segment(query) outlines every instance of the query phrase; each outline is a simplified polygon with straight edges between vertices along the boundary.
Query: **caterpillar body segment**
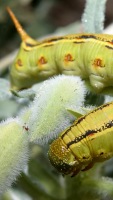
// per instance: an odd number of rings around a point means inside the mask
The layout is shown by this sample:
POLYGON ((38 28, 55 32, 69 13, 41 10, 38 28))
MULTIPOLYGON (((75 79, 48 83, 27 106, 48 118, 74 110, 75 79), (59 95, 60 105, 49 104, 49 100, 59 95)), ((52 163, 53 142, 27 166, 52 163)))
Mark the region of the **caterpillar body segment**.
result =
POLYGON ((76 120, 71 126, 61 133, 57 139, 53 141, 51 145, 50 146, 48 154, 49 156, 50 161, 53 165, 55 167, 63 174, 71 174, 69 175, 74 176, 80 171, 84 171, 89 169, 97 162, 101 162, 106 160, 112 157, 113 155, 113 102, 102 105, 85 115, 76 120))
POLYGON ((58 37, 49 38, 40 42, 36 41, 29 36, 23 29, 14 15, 8 7, 8 11, 22 39, 22 43, 21 44, 20 49, 12 65, 10 70, 11 86, 12 90, 19 90, 30 87, 33 84, 37 82, 42 81, 54 75, 61 74, 73 75, 77 75, 84 79, 89 79, 90 84, 94 88, 96 92, 99 92, 105 88, 109 86, 113 86, 113 36, 105 34, 85 34, 87 33, 80 34, 76 34, 58 37))

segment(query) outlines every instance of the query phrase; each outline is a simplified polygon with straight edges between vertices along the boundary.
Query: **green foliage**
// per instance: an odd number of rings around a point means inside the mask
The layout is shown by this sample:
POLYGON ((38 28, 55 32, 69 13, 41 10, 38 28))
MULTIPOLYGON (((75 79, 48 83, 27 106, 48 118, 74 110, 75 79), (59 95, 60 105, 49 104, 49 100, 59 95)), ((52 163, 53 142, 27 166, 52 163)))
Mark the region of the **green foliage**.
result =
POLYGON ((104 25, 103 27, 103 25, 105 12, 105 8, 106 0, 87 0, 86 3, 86 5, 83 16, 82 15, 82 20, 84 28, 85 33, 86 32, 93 33, 99 33, 103 32, 104 25))

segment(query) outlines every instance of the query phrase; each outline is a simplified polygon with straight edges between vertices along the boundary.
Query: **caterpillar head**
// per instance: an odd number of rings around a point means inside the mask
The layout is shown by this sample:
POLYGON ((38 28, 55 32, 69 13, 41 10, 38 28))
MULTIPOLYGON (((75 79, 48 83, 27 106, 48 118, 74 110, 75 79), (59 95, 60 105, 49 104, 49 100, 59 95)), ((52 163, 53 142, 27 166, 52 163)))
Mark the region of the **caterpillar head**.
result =
POLYGON ((80 170, 81 168, 79 163, 75 158, 71 151, 70 150, 69 148, 68 150, 62 139, 59 137, 58 139, 54 140, 50 146, 48 154, 51 164, 61 173, 64 175, 71 174, 71 176, 75 176, 80 170))

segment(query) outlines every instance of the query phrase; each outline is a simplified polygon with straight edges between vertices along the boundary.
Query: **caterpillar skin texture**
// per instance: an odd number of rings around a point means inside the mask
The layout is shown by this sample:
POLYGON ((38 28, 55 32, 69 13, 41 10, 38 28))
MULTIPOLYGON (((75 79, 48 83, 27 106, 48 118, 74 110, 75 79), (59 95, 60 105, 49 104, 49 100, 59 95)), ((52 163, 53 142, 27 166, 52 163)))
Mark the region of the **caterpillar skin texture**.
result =
POLYGON ((54 167, 56 167, 58 171, 62 173, 64 175, 70 174, 71 176, 75 176, 78 172, 87 170, 91 168, 96 162, 101 162, 106 160, 112 157, 113 155, 113 102, 111 102, 103 105, 97 108, 86 115, 85 115, 81 117, 77 120, 71 126, 61 133, 57 139, 53 141, 51 145, 50 146, 48 154, 49 156, 50 161, 54 167))
POLYGON ((94 88, 96 92, 99 92, 105 88, 109 86, 113 86, 113 36, 104 34, 76 34, 59 37, 50 38, 39 42, 35 40, 28 36, 26 32, 24 31, 14 15, 8 7, 8 11, 22 39, 22 43, 21 44, 20 49, 11 67, 10 72, 11 86, 12 90, 20 90, 24 88, 27 88, 31 86, 35 83, 42 81, 50 77, 58 74, 75 75, 79 76, 83 79, 89 79, 90 84, 94 88))

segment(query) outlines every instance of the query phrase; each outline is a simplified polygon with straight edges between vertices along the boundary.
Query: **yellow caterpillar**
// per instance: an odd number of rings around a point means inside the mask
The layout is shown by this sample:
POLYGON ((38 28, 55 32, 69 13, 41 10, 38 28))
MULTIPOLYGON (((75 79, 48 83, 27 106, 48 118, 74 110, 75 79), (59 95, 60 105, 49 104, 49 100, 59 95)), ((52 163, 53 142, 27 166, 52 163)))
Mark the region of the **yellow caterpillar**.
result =
POLYGON ((83 79, 89 79, 91 85, 97 93, 109 86, 113 86, 113 36, 105 34, 85 34, 87 33, 69 35, 58 37, 51 38, 44 40, 40 42, 33 39, 24 31, 16 18, 12 12, 8 7, 7 9, 22 39, 22 43, 21 44, 20 49, 11 67, 10 72, 11 86, 12 90, 19 90, 30 87, 33 84, 46 79, 54 75, 60 74, 75 75, 79 75, 83 79))
POLYGON ((49 153, 48 152, 49 158, 54 167, 56 167, 61 173, 65 175, 67 174, 71 174, 71 176, 75 176, 78 172, 87 170, 91 168, 94 164, 95 162, 99 162, 104 161, 112 157, 113 155, 113 102, 102 105, 89 113, 81 117, 77 120, 68 128, 59 135, 58 139, 54 140, 50 146, 49 153))

